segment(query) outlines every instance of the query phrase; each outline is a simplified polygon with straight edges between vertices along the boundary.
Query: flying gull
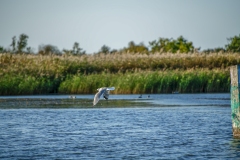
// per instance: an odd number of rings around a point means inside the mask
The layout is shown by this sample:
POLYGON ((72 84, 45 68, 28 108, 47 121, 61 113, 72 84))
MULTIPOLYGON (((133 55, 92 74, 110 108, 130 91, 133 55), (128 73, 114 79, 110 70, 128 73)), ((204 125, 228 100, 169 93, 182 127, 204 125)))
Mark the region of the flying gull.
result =
POLYGON ((110 92, 110 90, 115 90, 115 87, 108 87, 110 88, 106 87, 101 87, 103 88, 99 88, 97 89, 98 91, 95 95, 93 103, 93 106, 97 104, 100 99, 101 95, 103 95, 104 99, 106 99, 107 100, 109 96, 110 92))

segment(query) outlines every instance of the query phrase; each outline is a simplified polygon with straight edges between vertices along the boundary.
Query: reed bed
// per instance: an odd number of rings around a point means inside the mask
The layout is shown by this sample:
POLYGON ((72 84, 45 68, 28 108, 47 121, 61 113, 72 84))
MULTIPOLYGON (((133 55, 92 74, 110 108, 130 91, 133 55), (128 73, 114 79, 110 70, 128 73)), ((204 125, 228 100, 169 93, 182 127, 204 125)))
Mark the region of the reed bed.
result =
POLYGON ((86 75, 76 75, 69 77, 63 82, 60 85, 59 89, 59 93, 70 93, 81 94, 94 93, 99 86, 115 86, 115 91, 112 93, 119 94, 128 94, 151 93, 169 93, 177 91, 183 93, 222 92, 229 92, 230 88, 229 70, 221 70, 217 69, 213 70, 208 70, 204 69, 198 70, 190 70, 182 71, 151 71, 131 73, 123 73, 111 74, 107 73, 86 75))
POLYGON ((159 93, 170 93, 176 91, 183 93, 193 93, 226 92, 230 92, 230 78, 228 70, 219 70, 221 69, 208 70, 204 69, 198 70, 189 69, 191 70, 179 71, 178 70, 172 71, 147 71, 131 73, 131 72, 111 74, 112 73, 107 73, 84 75, 80 74, 76 75, 69 75, 65 80, 55 79, 51 80, 43 77, 38 78, 30 76, 14 75, 16 76, 7 75, 3 76, 0 80, 0 94, 4 95, 38 94, 56 93, 65 94, 90 94, 95 93, 97 88, 104 86, 115 86, 116 88, 113 93, 116 94, 159 93))
POLYGON ((216 53, 206 54, 202 53, 184 54, 174 54, 168 53, 162 54, 158 53, 154 54, 136 54, 118 53, 113 54, 101 54, 93 55, 73 56, 61 55, 63 56, 51 55, 47 56, 37 55, 4 54, 0 54, 0 74, 10 73, 21 73, 41 76, 44 75, 48 76, 55 75, 61 75, 83 73, 88 74, 106 72, 114 73, 121 72, 140 70, 149 70, 153 71, 164 70, 169 70, 182 69, 184 70, 194 68, 200 68, 215 69, 220 68, 224 69, 230 66, 235 65, 240 63, 240 54, 236 53, 216 53))
POLYGON ((228 92, 230 84, 229 66, 235 65, 240 63, 240 54, 234 53, 216 53, 206 54, 202 53, 184 54, 159 53, 151 54, 135 54, 125 53, 103 54, 76 56, 60 55, 52 55, 44 56, 40 55, 14 54, 6 53, 0 55, 0 95, 25 94, 70 93, 95 93, 96 89, 102 86, 116 86, 114 93, 124 94, 131 93, 169 93, 176 90, 186 93, 189 92, 193 93, 198 92, 228 92))
POLYGON ((18 74, 16 75, 5 75, 1 76, 0 81, 0 95, 25 95, 40 94, 57 93, 60 83, 59 79, 53 79, 53 80, 46 78, 40 77, 36 77, 25 75, 18 74))

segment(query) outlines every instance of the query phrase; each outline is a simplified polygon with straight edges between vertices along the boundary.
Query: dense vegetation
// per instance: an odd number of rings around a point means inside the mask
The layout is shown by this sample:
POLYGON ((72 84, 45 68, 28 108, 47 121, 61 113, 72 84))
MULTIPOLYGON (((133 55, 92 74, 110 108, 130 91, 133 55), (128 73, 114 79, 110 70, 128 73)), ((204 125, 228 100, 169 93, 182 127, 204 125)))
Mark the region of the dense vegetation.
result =
POLYGON ((215 92, 229 92, 230 86, 230 81, 229 66, 235 65, 240 63, 240 54, 236 53, 213 53, 209 54, 203 53, 193 53, 189 54, 177 53, 166 53, 142 54, 124 53, 85 55, 80 56, 66 55, 51 55, 15 54, 5 53, 0 55, 0 95, 26 94, 71 93, 91 93, 95 93, 97 88, 103 86, 116 86, 115 94, 119 93, 170 93, 173 91, 178 91, 184 93, 215 92))
POLYGON ((97 88, 104 86, 116 86, 115 94, 134 93, 170 93, 176 91, 184 93, 215 92, 229 92, 230 88, 230 83, 229 66, 235 65, 240 63, 240 35, 232 37, 227 39, 229 43, 223 48, 217 48, 200 51, 200 48, 195 48, 192 42, 181 36, 176 39, 162 38, 149 42, 149 47, 145 46, 143 43, 137 44, 132 41, 128 43, 128 46, 118 50, 112 49, 104 44, 97 53, 92 54, 88 54, 81 48, 79 43, 75 42, 72 49, 63 49, 61 52, 56 46, 49 44, 39 46, 39 52, 33 53, 32 48, 28 46, 27 42, 29 37, 25 34, 21 34, 18 39, 14 36, 8 49, 0 46, 0 95, 39 94, 59 93, 64 94, 69 93, 89 94, 95 93, 97 88))

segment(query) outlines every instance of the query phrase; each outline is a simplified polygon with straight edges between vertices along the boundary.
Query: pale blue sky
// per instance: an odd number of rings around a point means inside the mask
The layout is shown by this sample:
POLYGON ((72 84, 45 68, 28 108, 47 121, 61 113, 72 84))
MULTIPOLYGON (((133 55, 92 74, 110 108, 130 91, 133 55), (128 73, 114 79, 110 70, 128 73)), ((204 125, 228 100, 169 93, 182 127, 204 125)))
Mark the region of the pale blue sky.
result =
POLYGON ((23 33, 29 35, 28 46, 33 48, 36 53, 38 50, 38 46, 42 44, 51 44, 57 46, 60 50, 64 49, 71 49, 74 42, 79 42, 81 47, 89 53, 97 52, 103 45, 107 45, 112 49, 119 49, 127 46, 129 41, 133 41, 137 44, 141 42, 148 46, 148 42, 162 37, 167 38, 176 38, 182 35, 188 40, 193 42, 195 47, 201 47, 201 50, 209 48, 223 47, 227 42, 227 38, 240 34, 240 0, 0 0, 0 46, 9 47, 13 36, 18 36, 23 33))

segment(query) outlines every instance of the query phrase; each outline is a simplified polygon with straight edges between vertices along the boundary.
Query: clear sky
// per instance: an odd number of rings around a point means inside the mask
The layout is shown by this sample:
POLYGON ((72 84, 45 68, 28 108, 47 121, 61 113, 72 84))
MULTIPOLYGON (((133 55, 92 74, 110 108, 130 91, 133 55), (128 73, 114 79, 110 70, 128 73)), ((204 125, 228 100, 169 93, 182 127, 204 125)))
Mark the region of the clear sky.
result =
POLYGON ((13 36, 18 36, 23 33, 29 35, 28 46, 33 48, 36 53, 38 50, 38 46, 44 44, 50 44, 56 46, 60 49, 72 49, 74 42, 79 42, 81 47, 88 53, 98 52, 103 45, 107 45, 112 49, 119 49, 127 46, 129 41, 133 41, 137 44, 143 42, 147 47, 149 41, 157 40, 159 37, 168 38, 176 38, 181 35, 189 41, 192 41, 195 47, 201 47, 201 50, 210 48, 223 47, 228 43, 227 38, 240 34, 240 0, 0 0, 0 45, 6 48, 10 46, 13 36))

